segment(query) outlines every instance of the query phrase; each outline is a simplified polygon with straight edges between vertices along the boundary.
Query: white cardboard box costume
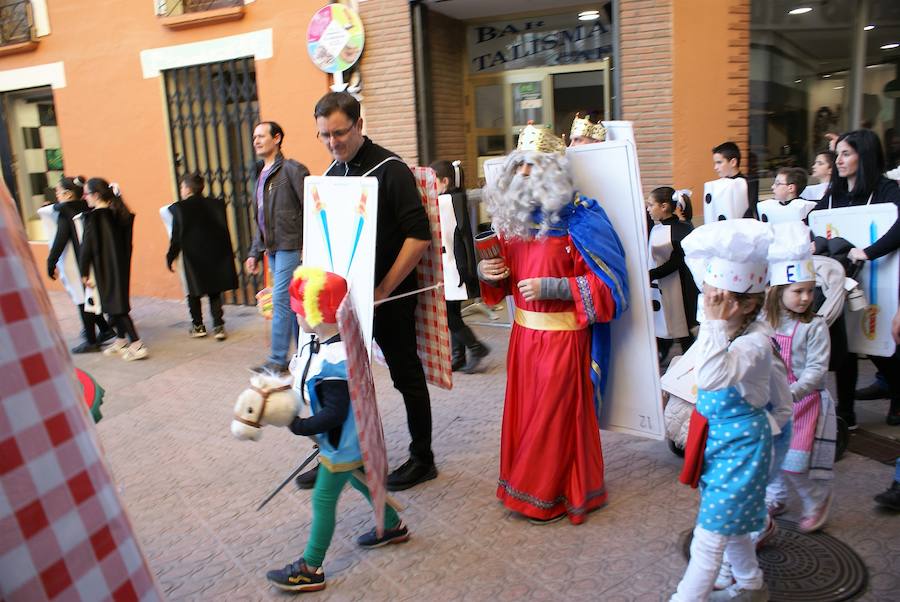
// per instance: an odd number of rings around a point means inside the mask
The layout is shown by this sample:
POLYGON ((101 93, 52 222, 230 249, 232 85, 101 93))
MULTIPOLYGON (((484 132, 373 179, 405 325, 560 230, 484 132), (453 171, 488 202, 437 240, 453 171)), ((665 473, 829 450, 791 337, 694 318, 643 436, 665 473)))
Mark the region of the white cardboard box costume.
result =
MULTIPOLYGON (((75 305, 82 305, 85 301, 84 288, 78 266, 78 259, 70 240, 64 248, 56 265, 59 271, 59 278, 69 296, 75 305)), ((46 233, 49 245, 52 246, 55 239, 58 227, 59 212, 50 204, 37 209, 46 233)))
MULTIPOLYGON (((630 294, 628 310, 611 322, 612 350, 606 394, 599 419, 601 428, 623 432, 659 440, 664 438, 663 412, 656 353, 656 345, 651 304, 651 293, 647 277, 648 259, 646 216, 636 151, 630 122, 603 123, 619 139, 567 148, 567 155, 576 189, 584 195, 598 200, 608 216, 624 247, 630 294)), ((492 182, 506 158, 501 157, 484 162, 485 178, 492 182)))
POLYGON ((349 293, 357 310, 367 348, 371 354, 373 332, 375 273, 375 246, 378 210, 378 180, 374 177, 347 177, 307 176, 304 181, 303 265, 319 267, 340 275, 348 281, 349 293))
POLYGON ((459 272, 454 251, 454 237, 457 226, 457 221, 452 202, 452 196, 448 194, 438 195, 441 234, 443 271, 445 276, 444 283, 444 291, 447 301, 467 300, 469 295, 465 285, 458 276, 459 272), (447 274, 451 275, 448 281, 447 274))
MULTIPOLYGON (((160 208, 159 213, 167 232, 168 239, 171 241, 173 228, 173 215, 170 209, 173 204, 169 204, 160 208)), ((173 263, 174 270, 178 275, 185 296, 189 295, 189 290, 182 262, 182 254, 180 253, 173 263)))
POLYGON ((817 203, 813 201, 808 201, 798 197, 787 204, 781 204, 777 199, 771 199, 757 203, 757 211, 759 215, 760 221, 772 224, 794 221, 801 221, 806 219, 817 203))
MULTIPOLYGON (((896 347, 891 335, 891 321, 898 307, 898 256, 896 251, 874 261, 866 261, 857 278, 869 301, 869 306, 862 311, 854 312, 849 311, 849 303, 845 308, 849 351, 879 356, 891 356, 896 347)), ((809 214, 809 225, 815 235, 830 238, 842 237, 860 249, 867 247, 884 235, 897 219, 897 207, 891 203, 875 204, 816 211, 809 214)))
POLYGON ((735 178, 721 178, 704 184, 703 206, 704 212, 704 224, 725 219, 742 219, 749 207, 747 180, 741 177, 735 178))

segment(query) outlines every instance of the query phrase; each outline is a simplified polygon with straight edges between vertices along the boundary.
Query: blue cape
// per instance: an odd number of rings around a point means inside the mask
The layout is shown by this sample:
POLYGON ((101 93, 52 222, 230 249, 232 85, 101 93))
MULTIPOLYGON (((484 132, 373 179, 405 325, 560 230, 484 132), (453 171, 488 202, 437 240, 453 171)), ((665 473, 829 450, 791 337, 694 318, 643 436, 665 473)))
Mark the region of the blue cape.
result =
MULTIPOLYGON (((572 203, 560 210, 559 219, 548 232, 548 236, 562 236, 568 234, 593 273, 606 284, 610 291, 615 304, 613 319, 618 318, 628 307, 629 292, 624 249, 606 213, 596 200, 577 194, 572 203)), ((611 348, 610 323, 591 324, 591 377, 594 387, 595 410, 599 421, 602 399, 606 386, 611 348)), ((534 217, 537 224, 541 223, 543 217, 540 210, 536 210, 534 217)))

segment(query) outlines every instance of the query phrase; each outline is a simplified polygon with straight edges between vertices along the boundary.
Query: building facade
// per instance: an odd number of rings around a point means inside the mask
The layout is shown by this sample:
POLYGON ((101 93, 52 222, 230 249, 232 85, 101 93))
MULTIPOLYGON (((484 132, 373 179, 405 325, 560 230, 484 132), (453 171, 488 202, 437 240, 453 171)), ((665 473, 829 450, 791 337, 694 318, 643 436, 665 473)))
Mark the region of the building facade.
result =
MULTIPOLYGON (((798 2, 735 0, 601 0, 589 3, 560 0, 344 0, 360 14, 366 32, 362 59, 342 78, 362 100, 366 133, 413 164, 462 159, 469 188, 478 187, 481 162, 514 149, 518 132, 529 120, 566 133, 575 113, 633 121, 644 191, 663 185, 698 190, 713 177, 711 147, 728 139, 737 142, 745 158, 743 168, 766 191, 777 167, 789 164, 808 165, 822 142, 822 127, 839 131, 869 124, 890 144, 896 117, 898 52, 891 36, 900 38, 900 7, 885 0, 810 3, 810 12, 794 14, 798 2), (854 32, 873 22, 862 39, 854 32)), ((316 139, 312 106, 334 81, 315 67, 307 54, 306 25, 326 0, 95 0, 0 0, 0 157, 40 262, 48 248, 35 213, 61 174, 95 176, 118 182, 128 205, 137 214, 132 295, 180 296, 180 285, 163 264, 168 239, 156 212, 175 197, 177 176, 196 168, 207 178, 208 192, 227 201, 238 266, 252 237, 253 124, 262 119, 276 120, 286 129, 284 152, 321 174, 330 159, 316 139)), ((261 283, 242 274, 242 289, 230 300, 247 303, 261 283)))

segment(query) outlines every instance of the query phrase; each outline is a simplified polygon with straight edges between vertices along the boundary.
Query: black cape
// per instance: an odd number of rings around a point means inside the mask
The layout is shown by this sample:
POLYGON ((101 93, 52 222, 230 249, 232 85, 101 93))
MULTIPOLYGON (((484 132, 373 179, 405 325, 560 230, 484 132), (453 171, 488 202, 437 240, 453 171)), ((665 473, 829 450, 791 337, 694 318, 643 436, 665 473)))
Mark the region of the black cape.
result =
POLYGON ((130 310, 129 296, 130 282, 130 271, 134 215, 128 212, 125 216, 118 216, 109 208, 98 208, 86 213, 83 239, 79 261, 80 274, 87 275, 93 269, 102 310, 109 314, 127 314, 130 310))
POLYGON ((173 216, 172 237, 166 259, 169 265, 181 253, 189 294, 195 296, 214 294, 238 288, 238 282, 224 202, 220 199, 206 198, 196 195, 172 204, 169 209, 173 216))

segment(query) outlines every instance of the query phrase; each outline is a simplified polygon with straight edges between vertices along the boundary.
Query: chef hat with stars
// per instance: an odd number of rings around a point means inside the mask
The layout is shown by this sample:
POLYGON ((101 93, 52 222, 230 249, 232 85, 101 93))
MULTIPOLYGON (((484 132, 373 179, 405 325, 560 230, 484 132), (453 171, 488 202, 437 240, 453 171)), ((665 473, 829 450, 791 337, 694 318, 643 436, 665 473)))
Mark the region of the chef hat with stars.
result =
POLYGON ((686 262, 700 288, 704 282, 718 288, 741 293, 764 292, 768 281, 768 252, 773 236, 769 226, 754 219, 734 219, 707 223, 697 228, 682 240, 686 262))
POLYGON ((769 272, 772 285, 781 285, 805 282, 815 281, 815 271, 810 246, 810 229, 800 221, 789 221, 791 222, 776 223, 772 225, 774 239, 768 251, 769 272))

